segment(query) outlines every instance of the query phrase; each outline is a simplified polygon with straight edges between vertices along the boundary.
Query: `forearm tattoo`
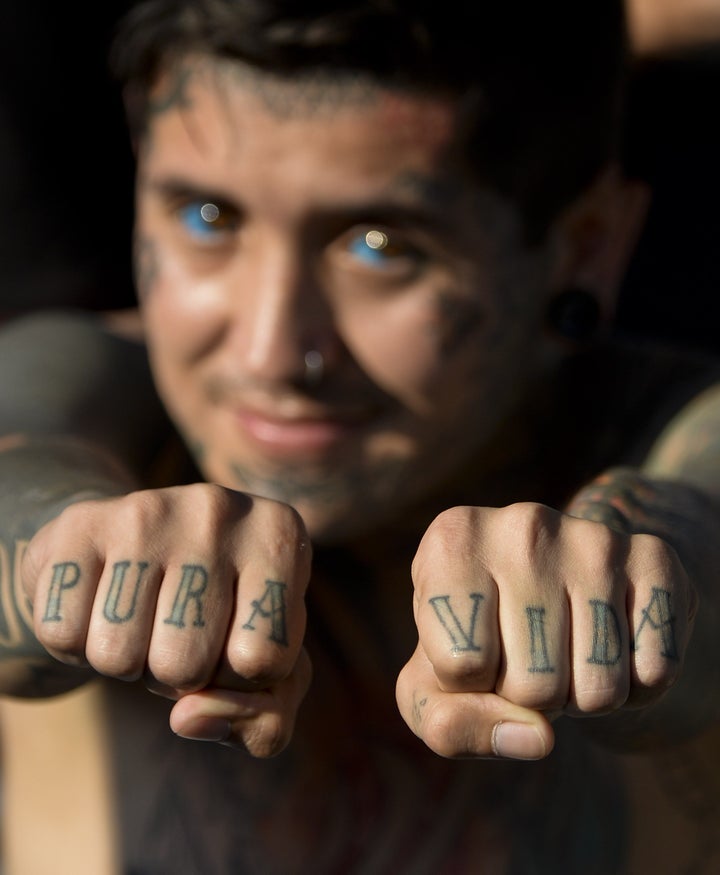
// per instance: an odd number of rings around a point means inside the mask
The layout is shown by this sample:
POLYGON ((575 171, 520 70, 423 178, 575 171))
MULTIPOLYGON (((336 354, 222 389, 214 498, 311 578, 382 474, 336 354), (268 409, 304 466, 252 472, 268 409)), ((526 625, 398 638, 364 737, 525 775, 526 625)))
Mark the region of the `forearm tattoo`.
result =
POLYGON ((13 652, 23 644, 27 637, 28 629, 32 627, 32 616, 29 602, 22 590, 20 572, 23 557, 28 541, 15 539, 12 543, 6 543, 0 540, 0 652, 5 651, 13 652))
MULTIPOLYGON (((24 554, 32 538, 40 528, 72 502, 85 498, 105 497, 125 492, 130 486, 125 474, 111 460, 94 456, 86 445, 69 439, 17 437, 4 439, 0 448, 0 477, 3 487, 0 491, 0 672, 3 692, 26 696, 45 695, 64 691, 78 683, 78 670, 58 663, 50 657, 34 635, 31 607, 23 589, 21 570, 24 554)), ((57 598, 71 583, 75 570, 69 566, 57 574, 52 595, 57 598)), ((46 608, 51 614, 59 606, 49 601, 46 608)))

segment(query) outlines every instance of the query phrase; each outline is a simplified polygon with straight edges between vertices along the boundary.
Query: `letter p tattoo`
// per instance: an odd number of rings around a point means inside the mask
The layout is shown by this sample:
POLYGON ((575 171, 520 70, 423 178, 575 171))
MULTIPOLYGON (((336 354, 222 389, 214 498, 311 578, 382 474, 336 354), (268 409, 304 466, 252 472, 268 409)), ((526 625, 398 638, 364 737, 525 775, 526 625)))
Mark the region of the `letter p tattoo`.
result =
POLYGON ((61 596, 63 591, 74 587, 79 582, 81 571, 80 566, 75 562, 64 562, 53 565, 53 574, 49 591, 43 622, 60 622, 62 618, 60 611, 61 596))

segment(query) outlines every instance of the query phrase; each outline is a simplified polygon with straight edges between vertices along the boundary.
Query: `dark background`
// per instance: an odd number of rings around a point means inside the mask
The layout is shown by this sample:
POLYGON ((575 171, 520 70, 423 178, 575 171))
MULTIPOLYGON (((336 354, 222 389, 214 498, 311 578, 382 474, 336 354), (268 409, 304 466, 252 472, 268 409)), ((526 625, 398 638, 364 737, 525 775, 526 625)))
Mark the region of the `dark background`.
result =
POLYGON ((720 352, 720 123, 720 45, 700 48, 676 56, 645 61, 636 69, 628 113, 628 164, 651 183, 653 195, 647 223, 626 279, 618 313, 618 325, 626 331, 694 344, 720 352))
POLYGON ((131 301, 129 254, 132 207, 132 156, 124 124, 119 91, 108 74, 106 57, 116 19, 131 5, 130 0, 101 0, 85 4, 23 0, 0 0, 0 314, 59 302, 92 307, 116 307, 131 301))

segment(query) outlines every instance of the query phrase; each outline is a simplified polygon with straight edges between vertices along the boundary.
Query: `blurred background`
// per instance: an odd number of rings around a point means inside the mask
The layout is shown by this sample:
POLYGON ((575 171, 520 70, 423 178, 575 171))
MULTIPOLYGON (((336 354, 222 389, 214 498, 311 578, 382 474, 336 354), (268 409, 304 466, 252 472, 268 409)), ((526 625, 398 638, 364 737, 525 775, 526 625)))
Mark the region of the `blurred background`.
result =
MULTIPOLYGON (((108 0, 75 8, 49 1, 31 4, 25 0, 3 0, 0 9, 0 202, 3 211, 0 232, 0 319, 34 308, 60 304, 97 309, 118 309, 134 304, 130 265, 133 161, 124 126, 120 96, 107 71, 106 57, 115 23, 133 0, 108 0)), ((648 222, 624 284, 618 316, 621 332, 670 340, 720 352, 720 124, 720 0, 627 0, 634 54, 627 132, 627 156, 630 169, 651 183, 653 195, 648 222)))
POLYGON ((629 21, 635 52, 635 60, 627 123, 628 162, 631 169, 647 180, 652 188, 652 201, 647 224, 626 279, 617 318, 620 330, 694 345, 720 353, 720 124, 720 0, 627 0, 629 21))
POLYGON ((131 5, 131 0, 102 0, 96 3, 70 4, 47 1, 2 0, 0 8, 0 315, 60 303, 91 307, 119 307, 132 302, 129 254, 132 207, 132 157, 125 128, 119 91, 108 74, 106 57, 116 19, 131 5))

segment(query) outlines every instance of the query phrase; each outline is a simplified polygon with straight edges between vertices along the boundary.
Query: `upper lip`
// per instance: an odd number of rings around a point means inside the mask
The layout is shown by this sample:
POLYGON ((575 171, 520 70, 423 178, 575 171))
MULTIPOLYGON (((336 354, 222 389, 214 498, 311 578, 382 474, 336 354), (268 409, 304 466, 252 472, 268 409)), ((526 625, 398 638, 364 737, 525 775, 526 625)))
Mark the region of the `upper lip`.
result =
POLYGON ((350 425, 364 421, 378 413, 380 405, 376 403, 365 402, 348 404, 347 401, 337 405, 326 402, 320 402, 292 396, 274 397, 245 396, 226 399, 226 403, 237 413, 253 416, 277 423, 289 425, 312 422, 335 422, 350 425))

